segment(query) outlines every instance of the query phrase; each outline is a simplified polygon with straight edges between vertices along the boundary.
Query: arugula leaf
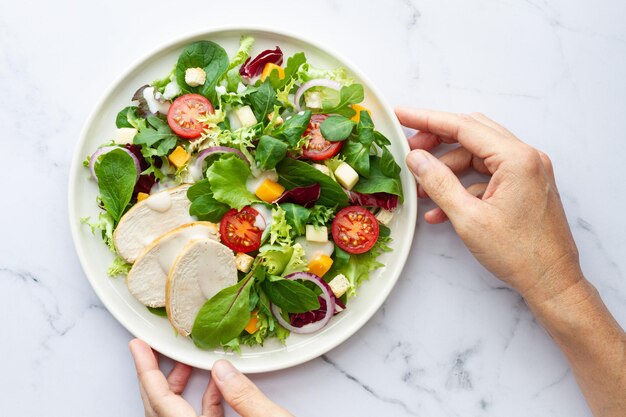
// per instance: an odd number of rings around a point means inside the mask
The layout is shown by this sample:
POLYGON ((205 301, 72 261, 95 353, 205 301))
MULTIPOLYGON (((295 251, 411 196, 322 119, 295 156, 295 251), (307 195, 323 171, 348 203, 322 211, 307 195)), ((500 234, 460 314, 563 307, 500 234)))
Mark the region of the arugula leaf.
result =
POLYGON ((301 139, 308 126, 312 114, 310 110, 308 110, 294 115, 288 118, 274 131, 273 135, 278 138, 286 140, 292 148, 296 147, 298 143, 301 139))
POLYGON ((178 84, 184 92, 198 93, 208 98, 211 102, 215 103, 216 97, 215 87, 222 76, 227 70, 229 65, 228 55, 222 47, 215 43, 210 41, 198 41, 186 47, 180 55, 176 65, 176 78, 178 84), (199 68, 203 69, 206 74, 206 80, 203 85, 196 87, 190 87, 185 81, 185 73, 188 68, 199 68))
POLYGON ((268 79, 266 79, 256 91, 252 92, 249 96, 250 102, 254 111, 255 116, 258 121, 264 121, 266 117, 273 109, 276 98, 276 92, 273 88, 268 79))
POLYGON ((342 154, 345 158, 345 162, 355 169, 361 176, 366 177, 370 176, 370 145, 365 145, 353 137, 345 142, 342 150, 342 154))
POLYGON ((337 102, 325 99, 322 103, 322 107, 319 113, 330 113, 339 114, 347 117, 351 117, 356 113, 350 106, 350 105, 362 102, 364 98, 364 91, 361 84, 352 84, 347 86, 342 87, 339 94, 339 101, 337 102))
POLYGON ((286 156, 288 148, 287 144, 278 139, 265 135, 260 138, 256 151, 255 158, 258 167, 264 170, 274 169, 277 163, 281 161, 286 156))
POLYGON ((343 116, 333 115, 324 120, 320 125, 320 129, 323 137, 327 140, 331 142, 343 141, 349 137, 355 125, 355 122, 343 116))
POLYGON ((391 177, 386 176, 381 170, 381 158, 377 156, 370 156, 370 174, 368 178, 361 178, 353 190, 354 191, 365 194, 371 194, 381 192, 398 195, 401 202, 403 201, 402 185, 399 176, 391 177))
POLYGON ((398 177, 401 171, 400 166, 396 162, 393 156, 389 150, 385 146, 382 149, 382 155, 380 161, 380 169, 383 174, 388 177, 394 178, 398 177))
POLYGON ((295 236, 299 236, 304 234, 306 229, 305 227, 309 219, 310 215, 310 210, 302 206, 292 203, 284 203, 279 205, 285 212, 285 217, 287 222, 291 227, 292 234, 295 236))
POLYGON ((144 145, 142 148, 142 153, 145 156, 165 156, 177 145, 178 136, 174 134, 167 123, 156 116, 149 116, 147 120, 150 126, 143 129, 133 138, 133 143, 139 145, 144 145))
POLYGON ((262 283, 262 288, 272 303, 280 307, 282 311, 289 313, 302 313, 320 308, 320 304, 317 296, 314 291, 308 288, 303 284, 293 280, 281 279, 273 281, 267 280, 262 283))
POLYGON ((105 209, 117 223, 121 217, 132 197, 137 175, 137 170, 133 159, 124 151, 120 149, 115 149, 99 157, 101 158, 96 162, 95 169, 100 195, 105 209))
POLYGON ((247 179, 250 174, 250 167, 238 157, 231 155, 225 155, 211 165, 207 170, 207 176, 214 199, 240 211, 243 207, 259 201, 258 198, 249 192, 246 186, 247 179))
POLYGON ((259 263, 257 262, 245 278, 236 284, 222 290, 206 302, 201 308, 196 317, 192 330, 192 337, 195 345, 204 349, 215 348, 236 338, 244 329, 250 319, 249 301, 251 288, 254 283, 254 272, 259 263))
POLYGON ((278 164, 276 168, 279 175, 279 182, 288 189, 290 189, 301 186, 306 186, 319 183, 321 188, 320 197, 317 202, 318 204, 330 207, 337 206, 343 208, 349 204, 348 198, 340 185, 331 178, 305 162, 289 158, 286 158, 278 164))

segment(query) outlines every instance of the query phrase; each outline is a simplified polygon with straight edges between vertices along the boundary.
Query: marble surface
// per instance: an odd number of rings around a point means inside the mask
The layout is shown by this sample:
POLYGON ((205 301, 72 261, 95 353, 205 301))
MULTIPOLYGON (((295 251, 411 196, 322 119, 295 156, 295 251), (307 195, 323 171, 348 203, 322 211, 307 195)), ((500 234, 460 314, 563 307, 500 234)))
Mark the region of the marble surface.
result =
MULTIPOLYGON (((615 0, 451 0, 321 1, 295 6, 296 2, 188 2, 190 10, 166 1, 132 2, 117 0, 99 2, 26 0, 0 3, 0 119, 5 193, 0 201, 0 310, 4 319, 0 344, 0 416, 140 416, 142 409, 127 343, 131 336, 105 310, 85 279, 72 245, 66 215, 67 178, 72 151, 86 117, 104 90, 130 63, 167 40, 195 30, 225 24, 260 24, 296 31, 327 44, 359 66, 375 82, 389 102, 457 111, 483 111, 553 158, 566 211, 581 253, 583 268, 621 324, 626 326, 626 240, 624 232, 626 157, 626 78, 626 3, 615 0)), ((395 290, 375 317, 351 339, 322 357, 292 369, 252 377, 268 395, 300 416, 338 415, 397 416, 555 416, 584 417, 590 415, 565 359, 516 293, 501 284, 475 262, 448 225, 432 226, 419 222, 410 259, 395 290)), ((208 373, 195 373, 186 396, 198 406, 208 373)))

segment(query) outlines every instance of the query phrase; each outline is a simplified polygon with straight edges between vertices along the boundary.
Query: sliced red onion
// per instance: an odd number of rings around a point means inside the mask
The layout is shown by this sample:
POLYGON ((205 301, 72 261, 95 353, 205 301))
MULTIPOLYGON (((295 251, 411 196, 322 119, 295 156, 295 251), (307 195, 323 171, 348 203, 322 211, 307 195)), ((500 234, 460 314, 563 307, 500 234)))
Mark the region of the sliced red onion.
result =
POLYGON ((300 86, 296 93, 294 97, 294 104, 297 111, 301 110, 300 104, 300 100, 305 92, 310 89, 314 87, 325 87, 333 89, 339 91, 342 86, 339 82, 327 79, 321 78, 319 79, 314 79, 306 82, 300 86))
POLYGON ((95 173, 95 164, 98 159, 103 155, 115 149, 119 149, 125 152, 132 158, 136 168, 137 173, 137 177, 136 181, 138 180, 141 172, 141 168, 140 163, 137 157, 128 149, 124 147, 114 146, 107 146, 98 149, 91 155, 90 160, 89 167, 92 177, 98 182, 97 177, 95 173))
POLYGON ((203 150, 199 153, 194 165, 194 171, 198 173, 203 173, 202 168, 204 160, 211 155, 217 153, 232 153, 236 155, 249 165, 250 163, 243 153, 238 149, 222 146, 214 146, 203 150))
POLYGON ((320 288, 322 293, 321 295, 326 303, 326 312, 324 317, 320 320, 302 327, 295 327, 285 320, 281 315, 281 311, 279 307, 273 304, 271 306, 272 313, 281 325, 291 332, 299 334, 306 334, 313 333, 321 329, 327 325, 335 313, 335 298, 328 286, 325 282, 323 284, 321 278, 314 274, 306 272, 297 272, 284 277, 285 279, 294 280, 298 279, 312 282, 320 288))

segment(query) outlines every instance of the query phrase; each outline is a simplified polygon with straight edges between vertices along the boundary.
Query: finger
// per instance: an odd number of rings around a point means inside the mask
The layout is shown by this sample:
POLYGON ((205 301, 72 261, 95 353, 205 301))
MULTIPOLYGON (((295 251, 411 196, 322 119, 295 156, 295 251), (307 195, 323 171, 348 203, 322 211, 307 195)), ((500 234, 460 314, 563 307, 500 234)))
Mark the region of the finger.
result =
POLYGON ((480 201, 468 193, 451 170, 439 160, 427 152, 420 150, 416 150, 409 153, 406 161, 408 166, 415 176, 418 182, 431 199, 442 209, 453 222, 457 220, 461 221, 463 213, 474 206, 480 201))
POLYGON ((538 151, 540 157, 543 165, 545 169, 552 184, 556 186, 555 176, 552 163, 551 160, 547 154, 541 151, 538 151))
POLYGON ((203 396, 202 401, 202 413, 204 417, 224 417, 224 408, 222 402, 222 396, 218 389, 214 378, 211 379, 203 396))
POLYGON ((512 133, 504 127, 499 124, 481 113, 477 112, 473 112, 468 114, 473 118, 488 126, 497 131, 503 134, 512 135, 512 133))
POLYGON ((267 416, 280 417, 293 417, 287 411, 270 400, 245 376, 226 360, 219 360, 214 365, 212 371, 212 375, 215 380, 216 384, 224 399, 233 409, 243 417, 263 417, 267 416))
POLYGON ((177 362, 167 377, 167 381, 169 385, 170 390, 176 394, 181 395, 185 388, 191 375, 193 368, 188 365, 177 362))
MULTIPOLYGON (((444 211, 441 208, 437 207, 430 210, 424 214, 424 218, 427 223, 433 224, 437 224, 445 222, 449 219, 448 218, 444 211)), ((483 195, 488 185, 487 183, 478 183, 470 185, 467 189, 468 193, 478 198, 482 198, 483 195)))
POLYGON ((456 174, 460 174, 470 168, 474 169, 480 173, 489 175, 491 173, 484 164, 484 160, 475 156, 464 147, 457 147, 438 158, 445 164, 456 174))
POLYGON ((147 394, 144 389, 143 385, 139 384, 141 397, 145 412, 145 417, 157 417, 157 415, 149 401, 147 394))
POLYGON ((417 149, 421 149, 429 151, 431 150, 443 142, 443 138, 440 137, 432 133, 418 131, 407 139, 411 150, 417 149))
POLYGON ((469 116, 428 110, 422 110, 397 107, 396 114, 402 124, 424 132, 429 132, 442 137, 448 137, 454 139, 476 156, 485 159, 498 155, 513 155, 521 142, 508 136, 502 134, 469 116))
POLYGON ((150 403, 154 405, 154 400, 170 394, 168 382, 163 374, 159 369, 157 360, 155 354, 149 346, 144 342, 138 339, 135 339, 130 342, 129 346, 132 354, 140 383, 144 389, 150 403))

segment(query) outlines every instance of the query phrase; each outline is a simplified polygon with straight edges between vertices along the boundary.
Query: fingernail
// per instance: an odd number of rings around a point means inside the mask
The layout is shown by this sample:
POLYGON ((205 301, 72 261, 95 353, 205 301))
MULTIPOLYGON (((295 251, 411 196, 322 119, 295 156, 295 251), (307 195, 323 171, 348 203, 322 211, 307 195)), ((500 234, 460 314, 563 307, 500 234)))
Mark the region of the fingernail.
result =
POLYGON ((239 374, 239 371, 229 362, 225 360, 219 360, 214 364, 213 368, 213 372, 217 380, 221 382, 225 382, 230 379, 239 374))
POLYGON ((421 151, 413 151, 408 154, 407 160, 407 164, 413 173, 418 177, 423 173, 429 163, 428 157, 421 151))

